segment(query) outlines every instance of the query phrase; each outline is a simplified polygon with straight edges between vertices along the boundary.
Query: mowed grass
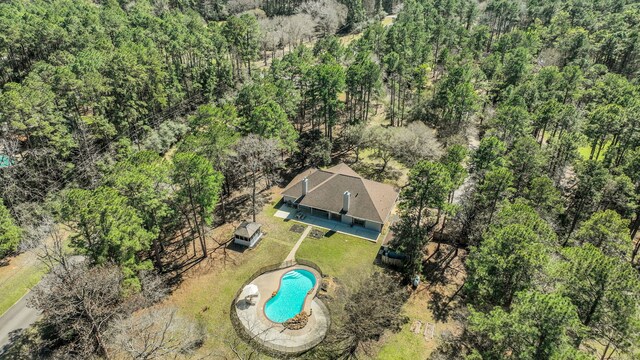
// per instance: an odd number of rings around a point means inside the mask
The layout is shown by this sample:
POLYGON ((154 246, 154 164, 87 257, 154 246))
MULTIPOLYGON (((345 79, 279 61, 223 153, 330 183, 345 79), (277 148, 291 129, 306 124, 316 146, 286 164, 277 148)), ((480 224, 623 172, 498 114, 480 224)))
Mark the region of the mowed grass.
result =
MULTIPOLYGON (((411 296, 403 308, 403 313, 410 319, 408 323, 404 325, 401 331, 395 334, 388 334, 390 335, 382 340, 383 344, 378 353, 376 359, 381 360, 412 359, 426 359, 437 345, 437 339, 432 339, 428 340, 421 334, 416 334, 410 331, 411 326, 415 320, 419 320, 423 323, 421 332, 423 332, 426 323, 435 323, 433 318, 431 312, 427 310, 427 303, 425 293, 419 293, 411 296)), ((441 326, 437 323, 436 327, 441 326)))
POLYGON ((46 267, 39 261, 35 257, 34 253, 28 252, 20 255, 10 261, 8 265, 0 267, 0 303, 0 315, 5 313, 9 308, 23 296, 42 279, 46 271, 46 267))
MULTIPOLYGON (((361 239, 338 233, 320 239, 306 238, 297 253, 297 258, 312 261, 321 267, 324 274, 338 278, 340 284, 345 286, 347 293, 329 303, 332 315, 332 320, 337 326, 343 319, 344 313, 343 309, 349 294, 358 289, 364 279, 380 268, 373 263, 380 245, 361 239)), ((426 339, 422 333, 418 335, 410 331, 411 324, 416 320, 420 320, 423 324, 436 323, 436 333, 453 328, 453 323, 437 323, 428 307, 429 296, 427 291, 419 291, 413 293, 403 308, 403 312, 410 320, 399 333, 386 333, 378 344, 377 354, 372 355, 371 359, 389 360, 404 359, 425 359, 436 348, 438 340, 437 336, 432 339, 426 339)), ((360 354, 365 358, 369 358, 364 354, 360 354)))
POLYGON ((211 260, 209 264, 201 264, 195 269, 190 270, 183 282, 162 306, 177 307, 184 316, 197 320, 204 327, 208 336, 199 354, 206 357, 215 356, 225 357, 234 355, 227 343, 236 337, 230 321, 230 308, 236 293, 244 283, 257 271, 262 267, 282 262, 294 245, 300 235, 288 230, 294 224, 271 216, 275 211, 272 203, 259 215, 257 221, 263 224, 263 231, 267 233, 255 248, 240 253, 233 250, 227 250, 228 256, 225 262, 222 258, 211 260))
MULTIPOLYGON (((261 267, 283 261, 298 239, 300 235, 289 230, 296 221, 285 221, 273 216, 276 210, 273 204, 269 204, 261 213, 258 218, 267 234, 256 248, 239 253, 231 251, 226 265, 216 264, 191 271, 185 280, 163 305, 178 307, 182 314, 194 319, 204 326, 208 336, 198 355, 206 357, 234 357, 228 344, 236 335, 229 318, 229 311, 235 295, 245 281, 261 267)), ((324 274, 332 278, 341 290, 333 293, 331 300, 325 302, 330 308, 333 323, 332 327, 341 325, 345 318, 344 307, 350 295, 360 287, 364 280, 377 270, 382 270, 373 263, 381 244, 339 233, 334 233, 319 239, 308 236, 302 243, 295 258, 311 261, 318 265, 324 274)), ((413 294, 403 308, 403 312, 410 320, 399 333, 387 333, 376 346, 377 352, 370 359, 425 359, 437 345, 437 338, 427 339, 421 334, 416 334, 410 331, 411 324, 417 319, 424 323, 436 323, 436 334, 440 333, 453 325, 435 322, 428 308, 428 295, 426 291, 418 291, 413 294)))
POLYGON ((329 307, 331 314, 332 328, 338 328, 345 320, 344 308, 350 294, 356 292, 363 282, 367 278, 378 268, 374 263, 380 244, 363 239, 339 233, 333 233, 332 235, 318 239, 307 237, 301 245, 296 254, 297 259, 310 260, 319 266, 325 276, 329 276, 340 288, 340 292, 334 292, 330 300, 326 300, 325 304, 329 307))
POLYGON ((307 237, 303 242, 297 252, 296 258, 300 259, 309 260, 317 264, 321 269, 324 274, 337 278, 349 288, 355 288, 359 283, 363 279, 374 271, 378 267, 374 263, 375 258, 380 245, 367 240, 339 233, 333 233, 332 235, 318 239, 307 237))
MULTIPOLYGON (((266 234, 256 248, 242 252, 227 250, 229 254, 225 265, 222 259, 208 261, 212 264, 201 264, 187 273, 183 282, 161 306, 177 307, 184 316, 194 319, 202 325, 208 334, 207 339, 199 354, 203 356, 232 356, 231 349, 227 344, 236 336, 230 321, 230 308, 236 293, 245 281, 262 267, 282 262, 298 240, 300 234, 289 231, 296 222, 283 220, 273 216, 276 210, 273 203, 266 206, 256 220, 261 223, 266 234)), ((374 261, 379 245, 366 240, 338 233, 318 239, 307 237, 303 242, 297 253, 297 257, 317 263, 325 274, 338 278, 350 291, 358 286, 361 280, 373 272, 375 268, 374 261)))

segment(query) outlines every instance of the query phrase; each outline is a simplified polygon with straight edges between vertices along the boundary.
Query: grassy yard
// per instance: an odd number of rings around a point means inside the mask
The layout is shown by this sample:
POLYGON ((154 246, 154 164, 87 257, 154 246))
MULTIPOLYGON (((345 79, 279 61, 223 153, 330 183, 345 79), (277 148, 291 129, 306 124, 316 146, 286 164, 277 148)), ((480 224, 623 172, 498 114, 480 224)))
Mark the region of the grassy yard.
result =
POLYGON ((309 237, 306 238, 298 250, 296 257, 314 262, 322 269, 323 273, 339 279, 343 283, 349 287, 356 286, 359 281, 374 271, 377 267, 373 263, 380 245, 367 240, 339 233, 335 233, 327 237, 316 239, 309 237))
POLYGON ((45 268, 37 258, 33 252, 27 252, 21 254, 10 260, 8 265, 0 267, 0 295, 0 314, 3 314, 7 310, 41 280, 45 273, 45 268))
MULTIPOLYGON (((229 319, 230 306, 236 293, 243 283, 261 267, 283 261, 301 234, 291 232, 290 228, 295 222, 282 220, 273 216, 276 211, 272 202, 259 215, 257 220, 261 223, 266 234, 256 248, 242 252, 227 250, 226 259, 221 255, 216 259, 207 260, 185 273, 183 282, 161 306, 177 307, 182 314, 199 322, 207 331, 208 337, 199 355, 204 356, 229 356, 231 350, 227 344, 236 336, 229 319)), ((317 240, 309 236, 305 239, 297 253, 297 257, 312 261, 320 266, 324 273, 336 278, 348 289, 355 288, 363 278, 374 271, 377 266, 373 264, 379 245, 366 240, 338 233, 317 240)), ((343 305, 337 306, 337 310, 343 305)))
MULTIPOLYGON (((443 274, 444 278, 439 281, 426 281, 413 291, 402 312, 409 318, 409 322, 405 324, 400 332, 395 334, 389 334, 380 341, 381 346, 376 358, 380 360, 403 359, 426 359, 438 345, 439 338, 443 333, 448 332, 455 334, 460 332, 459 324, 449 316, 445 319, 436 320, 434 313, 435 308, 442 309, 446 308, 451 309, 458 305, 456 300, 448 300, 456 292, 463 283, 465 275, 456 269, 463 269, 461 257, 457 257, 443 274), (424 336, 425 325, 429 323, 435 326, 433 336, 424 336), (416 321, 420 321, 422 325, 419 333, 415 333, 411 330, 416 321), (446 307, 442 301, 448 302, 446 307)), ((429 253, 433 253, 437 246, 433 242, 429 246, 429 253)), ((445 253, 449 252, 449 247, 445 245, 441 250, 445 253)))
POLYGON ((410 319, 408 323, 404 325, 401 331, 396 334, 390 334, 381 341, 383 344, 380 349, 377 356, 377 360, 414 359, 426 359, 437 345, 437 338, 431 339, 427 339, 421 334, 413 333, 410 329, 412 323, 416 320, 420 320, 423 324, 422 329, 428 323, 436 323, 436 332, 440 332, 442 327, 450 328, 450 324, 437 324, 427 306, 428 298, 426 292, 421 291, 412 295, 404 307, 404 314, 410 319))
POLYGON ((266 234, 256 248, 242 252, 227 249, 227 256, 209 260, 188 271, 183 282, 179 287, 162 305, 176 307, 185 315, 198 321, 207 331, 208 337, 201 351, 201 355, 206 357, 230 355, 231 350, 226 343, 236 336, 229 318, 230 306, 236 293, 245 281, 259 269, 264 266, 271 265, 283 261, 297 240, 300 235, 288 230, 292 225, 272 216, 275 211, 270 204, 265 209, 258 217, 257 221, 263 223, 263 230, 266 234))
MULTIPOLYGON (((236 337, 229 318, 230 305, 234 296, 243 283, 259 268, 283 261, 299 237, 298 233, 291 232, 290 228, 296 222, 283 220, 272 216, 275 212, 274 203, 265 207, 258 218, 267 234, 255 249, 240 252, 228 250, 225 259, 221 255, 216 259, 209 260, 188 271, 183 282, 178 288, 162 305, 177 307, 182 314, 199 322, 207 330, 208 338, 198 355, 206 357, 223 357, 233 356, 228 343, 236 337)), ((329 299, 325 300, 331 311, 333 326, 339 326, 343 318, 343 310, 349 294, 357 290, 363 280, 379 268, 373 263, 380 244, 343 234, 335 233, 318 239, 308 236, 301 244, 295 257, 316 263, 334 284, 333 290, 329 292, 329 299)), ((429 291, 420 291, 413 294, 405 306, 404 311, 410 320, 398 334, 387 333, 375 347, 379 350, 373 358, 380 359, 417 359, 424 358, 435 348, 437 339, 426 340, 422 335, 415 334, 408 329, 415 320, 435 323, 428 308, 429 291)), ((440 333, 449 324, 437 324, 436 333, 440 333)))
POLYGON ((341 289, 327 304, 331 311, 334 325, 339 322, 344 310, 344 306, 349 293, 357 290, 363 280, 373 273, 377 266, 373 263, 380 245, 366 240, 334 232, 331 236, 318 239, 307 237, 303 242, 296 255, 298 259, 310 260, 318 265, 322 270, 324 275, 331 276, 341 289))
MULTIPOLYGON (((361 281, 379 268, 372 263, 381 244, 370 242, 341 234, 335 234, 320 239, 306 238, 297 253, 297 258, 311 260, 320 266, 325 274, 338 279, 338 283, 344 287, 345 291, 337 298, 328 303, 332 314, 332 321, 339 322, 343 312, 343 308, 349 293, 357 289, 361 281)), ((435 320, 429 307, 430 293, 423 285, 411 295, 403 310, 409 321, 399 333, 387 333, 377 345, 377 354, 373 355, 372 359, 386 360, 405 359, 426 359, 437 345, 438 335, 445 331, 453 331, 455 325, 452 321, 447 323, 439 323, 435 320), (412 323, 419 319, 424 325, 428 323, 436 324, 436 337, 428 339, 421 334, 416 334, 410 331, 412 323)))

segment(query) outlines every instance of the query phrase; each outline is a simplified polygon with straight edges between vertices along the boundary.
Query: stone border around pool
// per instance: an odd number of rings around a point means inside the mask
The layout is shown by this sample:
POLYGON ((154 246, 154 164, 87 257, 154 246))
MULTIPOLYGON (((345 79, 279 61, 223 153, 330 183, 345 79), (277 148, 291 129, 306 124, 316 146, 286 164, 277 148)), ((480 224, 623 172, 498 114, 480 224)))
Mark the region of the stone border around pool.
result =
POLYGON ((322 281, 323 274, 319 266, 310 261, 301 259, 262 267, 246 280, 236 293, 230 307, 230 320, 238 336, 255 349, 267 355, 278 358, 293 358, 303 354, 320 344, 325 338, 331 326, 331 314, 328 308, 317 296, 320 289, 320 284, 316 287, 315 292, 312 297, 307 295, 308 301, 315 302, 322 311, 326 314, 327 330, 323 336, 316 341, 302 345, 303 346, 288 347, 272 344, 261 339, 247 329, 238 316, 236 305, 237 300, 246 286, 260 276, 273 271, 284 269, 298 265, 307 266, 317 271, 320 275, 320 281, 322 281))

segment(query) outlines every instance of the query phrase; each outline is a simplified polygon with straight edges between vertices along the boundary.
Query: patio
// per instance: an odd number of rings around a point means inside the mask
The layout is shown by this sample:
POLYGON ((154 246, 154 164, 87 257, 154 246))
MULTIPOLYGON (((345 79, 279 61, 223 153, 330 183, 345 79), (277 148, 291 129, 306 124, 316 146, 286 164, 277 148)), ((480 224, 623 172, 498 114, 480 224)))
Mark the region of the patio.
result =
POLYGON ((302 219, 296 218, 297 210, 285 204, 280 204, 274 216, 280 218, 287 220, 290 220, 317 227, 323 228, 328 230, 353 236, 368 240, 376 243, 379 236, 380 236, 380 232, 375 231, 359 226, 353 226, 338 221, 326 219, 307 214, 302 219))
POLYGON ((330 326, 330 315, 328 310, 321 300, 314 296, 305 302, 304 311, 309 314, 308 323, 301 329, 297 330, 287 329, 280 323, 275 323, 267 318, 264 311, 265 305, 279 289, 284 274, 292 270, 301 269, 312 272, 318 281, 314 288, 317 293, 322 276, 315 268, 300 265, 288 266, 261 274, 251 281, 249 285, 254 285, 258 291, 258 295, 251 302, 247 301, 248 294, 247 287, 243 288, 239 295, 234 301, 234 306, 239 322, 249 336, 251 340, 270 350, 274 350, 281 355, 289 355, 302 353, 314 347, 323 341, 330 326))

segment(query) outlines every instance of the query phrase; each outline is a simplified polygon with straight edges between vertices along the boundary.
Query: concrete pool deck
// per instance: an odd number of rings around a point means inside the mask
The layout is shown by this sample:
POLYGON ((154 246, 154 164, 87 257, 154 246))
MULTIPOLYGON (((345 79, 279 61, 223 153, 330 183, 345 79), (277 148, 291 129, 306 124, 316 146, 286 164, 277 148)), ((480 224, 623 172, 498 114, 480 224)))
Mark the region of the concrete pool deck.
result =
POLYGON ((345 234, 376 242, 381 233, 373 230, 358 226, 353 226, 338 221, 326 219, 308 214, 305 214, 305 219, 297 219, 295 216, 298 210, 295 209, 285 204, 281 204, 273 216, 287 220, 295 221, 306 225, 310 225, 345 234))
POLYGON ((246 294, 242 291, 236 300, 235 308, 239 321, 251 335, 253 340, 270 349, 287 354, 300 353, 312 348, 323 340, 330 325, 329 313, 325 305, 315 295, 321 283, 322 278, 316 270, 310 267, 299 265, 292 266, 268 272, 259 276, 250 283, 256 285, 260 291, 257 298, 253 297, 253 304, 248 304, 245 300, 246 294), (311 313, 307 324, 302 330, 286 330, 282 324, 272 322, 264 315, 264 307, 274 291, 278 290, 282 276, 288 271, 302 269, 312 272, 316 278, 316 284, 311 295, 305 300, 303 311, 311 313))

